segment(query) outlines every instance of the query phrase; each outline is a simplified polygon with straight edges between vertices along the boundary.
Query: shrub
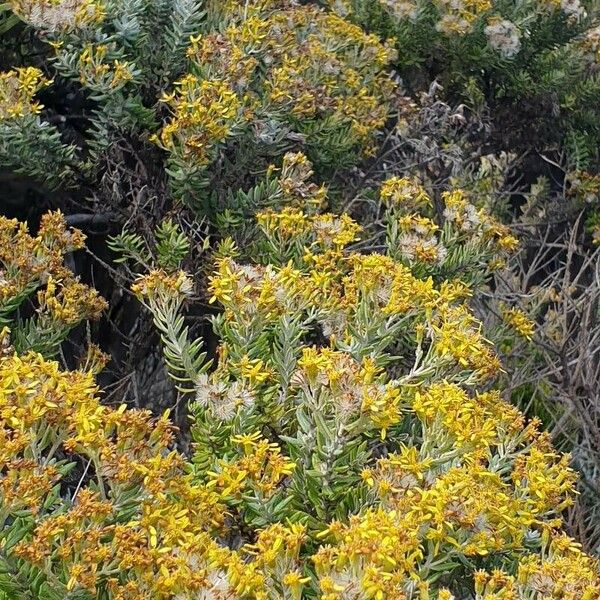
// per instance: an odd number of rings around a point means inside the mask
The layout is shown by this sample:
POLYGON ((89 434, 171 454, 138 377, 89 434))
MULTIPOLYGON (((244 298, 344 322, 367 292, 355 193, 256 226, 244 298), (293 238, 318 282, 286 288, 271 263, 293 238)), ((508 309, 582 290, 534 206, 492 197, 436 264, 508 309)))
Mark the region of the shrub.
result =
POLYGON ((428 86, 430 81, 437 79, 450 99, 466 101, 471 109, 481 112, 488 111, 498 130, 498 144, 521 152, 533 145, 539 151, 550 151, 562 144, 575 157, 585 154, 597 157, 599 116, 592 98, 598 96, 598 49, 597 7, 594 3, 581 1, 549 1, 529 0, 521 2, 478 0, 440 1, 336 0, 328 3, 338 14, 362 24, 369 30, 395 39, 398 52, 397 67, 405 85, 414 91, 428 86))
MULTIPOLYGON (((100 404, 92 372, 101 367, 101 357, 90 370, 66 371, 29 349, 15 354, 5 341, 0 366, 1 506, 0 592, 7 598, 188 598, 197 597, 284 598, 493 597, 500 588, 511 599, 568 589, 572 597, 593 599, 600 590, 597 565, 560 531, 562 510, 572 502, 575 474, 540 431, 494 391, 477 391, 477 386, 494 375, 498 363, 465 302, 465 284, 423 280, 389 256, 345 251, 359 231, 350 217, 285 210, 257 215, 265 242, 263 262, 243 263, 231 256, 232 244, 223 244, 209 290, 225 309, 213 322, 222 339, 215 370, 207 374, 203 359, 190 361, 187 329, 176 334, 178 346, 169 347, 169 326, 163 329, 169 361, 177 367, 176 381, 193 379, 196 450, 191 463, 172 448, 175 433, 166 415, 153 420, 148 412, 100 404)), ((160 311, 190 293, 189 278, 177 268, 186 246, 171 223, 162 227, 156 260, 164 267, 140 276, 133 289, 152 311, 159 327, 170 315, 177 331, 184 322, 178 313, 160 311)), ((62 251, 77 234, 46 227, 38 237, 62 251)), ((408 197, 403 186, 396 200, 423 202, 422 191, 408 197)))
POLYGON ((375 142, 388 118, 394 86, 385 69, 395 53, 389 47, 338 16, 310 5, 296 5, 285 2, 259 2, 242 4, 233 3, 209 5, 208 21, 219 25, 195 37, 187 53, 191 70, 164 99, 174 114, 155 140, 170 153, 170 171, 176 195, 190 202, 217 177, 240 187, 244 180, 240 176, 240 165, 248 165, 241 172, 255 172, 292 147, 302 147, 320 169, 347 168, 375 150, 375 142))
POLYGON ((0 216, 0 600, 34 599, 487 600, 595 599, 600 596, 600 566, 590 553, 598 542, 597 438, 598 255, 589 249, 597 230, 597 7, 591 2, 458 0, 427 2, 362 1, 299 4, 285 0, 198 2, 194 0, 12 0, 0 9, 0 59, 0 177, 11 183, 1 199, 16 203, 11 184, 23 182, 16 213, 35 223, 47 205, 66 209, 44 214, 35 233, 19 221, 0 216), (80 223, 92 234, 85 255, 83 234, 66 226, 80 223))
POLYGON ((67 184, 73 179, 74 148, 62 143, 58 129, 41 119, 40 114, 43 105, 33 99, 35 94, 42 88, 51 84, 38 68, 28 67, 0 73, 0 166, 7 167, 45 181, 51 187, 67 184))
POLYGON ((98 295, 96 290, 80 282, 63 263, 65 255, 84 246, 85 237, 80 231, 67 229, 62 213, 46 213, 42 219, 37 236, 31 236, 25 224, 0 216, 0 324, 11 327, 12 344, 18 351, 33 350, 48 356, 55 355, 71 330, 85 320, 99 318, 107 303, 98 295), (28 312, 23 305, 37 291, 37 309, 28 312))
MULTIPOLYGON (((16 142, 6 141, 1 155, 16 168, 44 181, 46 168, 51 182, 67 183, 64 171, 49 163, 39 170, 35 160, 38 135, 71 168, 76 167, 90 184, 123 138, 153 140, 168 153, 165 167, 174 196, 204 213, 209 211, 216 181, 219 200, 229 186, 247 185, 255 174, 289 150, 303 148, 322 171, 347 170, 362 158, 373 154, 393 106, 395 86, 386 69, 395 52, 385 43, 338 16, 313 6, 299 6, 285 2, 209 4, 205 11, 195 2, 47 2, 43 0, 15 0, 11 8, 35 31, 47 54, 47 67, 56 72, 56 85, 78 97, 82 108, 84 135, 77 147, 63 142, 58 131, 36 115, 34 126, 19 120, 16 142)), ((69 114, 62 119, 66 132, 72 128, 69 114)), ((29 100, 40 85, 28 85, 29 100)), ((35 115, 41 106, 32 103, 35 115)))
POLYGON ((202 586, 202 572, 198 552, 212 549, 217 557, 216 545, 206 533, 215 530, 224 516, 216 493, 191 482, 184 470, 183 458, 169 449, 174 434, 166 416, 153 420, 148 412, 101 406, 90 372, 62 372, 57 365, 32 352, 19 356, 10 354, 0 359, 1 399, 2 412, 10 410, 13 416, 2 420, 2 471, 1 486, 2 550, 0 554, 0 592, 7 598, 121 598, 170 597, 184 589, 188 594, 202 586))
MULTIPOLYGON (((398 258, 374 253, 362 254, 344 249, 355 241, 360 228, 351 218, 316 211, 311 215, 286 206, 256 214, 262 240, 242 253, 230 241, 222 244, 208 291, 225 309, 212 322, 221 340, 216 367, 210 372, 185 350, 199 344, 189 339, 181 316, 172 312, 194 288, 183 271, 155 269, 137 279, 133 289, 150 309, 163 335, 167 360, 176 381, 195 393, 192 434, 196 446, 193 460, 195 480, 220 492, 230 514, 230 538, 241 544, 259 530, 253 548, 259 567, 249 562, 233 579, 252 597, 392 598, 430 597, 491 598, 500 585, 518 598, 539 592, 539 576, 552 571, 554 560, 578 570, 548 578, 548 589, 556 590, 567 581, 591 598, 599 588, 594 563, 559 532, 561 511, 572 503, 574 478, 566 456, 557 455, 534 421, 527 424, 517 409, 503 401, 497 391, 476 391, 499 372, 500 365, 465 301, 470 292, 464 282, 415 276, 412 270, 440 261, 437 253, 398 258), (285 553, 270 560, 280 577, 261 570, 274 530, 285 553), (300 524, 304 545, 292 542, 281 526, 287 522, 300 524), (539 551, 552 558, 543 566, 536 557, 539 551)), ((390 222, 403 222, 402 205, 413 220, 427 218, 409 211, 428 205, 428 196, 416 183, 393 178, 382 188, 390 222)), ((472 228, 468 243, 486 248, 489 217, 472 211, 458 191, 447 195, 448 230, 472 228), (481 218, 476 225, 466 219, 475 213, 481 218)), ((511 310, 512 323, 529 336, 531 326, 511 310)), ((503 231, 496 252, 515 244, 503 231)), ((465 239, 447 236, 458 247, 465 239)))
POLYGON ((598 431, 598 400, 596 382, 600 374, 597 360, 599 327, 598 298, 598 250, 590 250, 585 246, 586 232, 580 220, 549 244, 540 241, 550 235, 547 228, 532 230, 528 249, 515 260, 512 275, 496 278, 494 293, 476 300, 481 304, 477 312, 486 320, 485 330, 497 343, 502 353, 506 372, 500 376, 499 384, 518 406, 540 417, 558 447, 572 453, 572 463, 580 473, 576 505, 569 512, 567 519, 570 531, 579 537, 590 551, 597 552, 600 541, 598 525, 598 452, 593 441, 598 431), (502 306, 503 300, 514 307, 502 306))
POLYGON ((40 153, 34 142, 40 131, 56 153, 67 156, 71 167, 76 166, 79 186, 96 177, 106 158, 124 135, 137 137, 155 126, 154 106, 158 97, 182 70, 189 36, 199 27, 203 13, 198 3, 177 0, 153 3, 85 0, 79 1, 16 0, 8 3, 16 15, 34 31, 41 44, 40 51, 45 60, 44 67, 53 71, 58 94, 68 95, 82 113, 76 114, 59 106, 58 122, 62 124, 61 133, 77 139, 77 144, 61 143, 61 136, 43 120, 36 121, 37 129, 19 127, 21 146, 7 146, 1 152, 22 170, 40 181, 66 182, 59 165, 45 164, 45 171, 34 167, 40 153))

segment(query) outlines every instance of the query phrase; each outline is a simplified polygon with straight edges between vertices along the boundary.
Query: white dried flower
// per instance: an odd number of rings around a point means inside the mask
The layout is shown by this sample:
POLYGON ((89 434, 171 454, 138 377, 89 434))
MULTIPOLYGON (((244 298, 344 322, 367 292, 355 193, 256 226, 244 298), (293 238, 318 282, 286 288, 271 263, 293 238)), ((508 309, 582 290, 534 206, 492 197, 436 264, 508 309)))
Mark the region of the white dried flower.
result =
POLYGON ((232 399, 236 406, 242 406, 246 408, 251 408, 255 402, 255 395, 249 390, 239 381, 235 381, 230 386, 227 394, 232 399))
POLYGON ((237 400, 230 394, 225 394, 216 398, 211 407, 211 411, 215 418, 222 421, 230 421, 235 416, 237 409, 237 400))
POLYGON ((182 273, 179 282, 179 290, 182 295, 186 297, 191 297, 193 294, 193 283, 192 279, 188 276, 182 273))
POLYGON ((448 251, 446 247, 442 244, 438 242, 436 249, 436 261, 439 265, 443 264, 447 257, 448 251))
POLYGON ((584 7, 579 0, 561 0, 561 8, 566 15, 575 19, 576 20, 581 20, 586 16, 586 12, 584 7))
MULTIPOLYGON (((223 571, 210 569, 205 586, 199 590, 192 596, 182 593, 174 596, 174 600, 221 600, 232 599, 237 596, 231 586, 227 574, 223 571)), ((199 563, 196 570, 202 569, 207 570, 205 565, 199 563)))
POLYGON ((332 5, 333 12, 342 17, 347 17, 351 13, 351 9, 347 2, 344 2, 344 0, 335 0, 332 5))
POLYGON ((215 418, 226 421, 231 420, 235 415, 238 404, 243 401, 236 392, 239 389, 234 386, 228 386, 225 382, 219 381, 211 381, 209 377, 205 374, 201 374, 197 377, 195 386, 196 392, 196 402, 202 407, 210 411, 215 418))
POLYGON ((93 3, 85 0, 44 0, 40 1, 32 0, 23 0, 15 3, 15 12, 34 28, 54 33, 74 30, 78 28, 85 27, 88 22, 94 21, 98 7, 93 3))
POLYGON ((320 321, 322 329, 323 335, 328 338, 333 335, 338 336, 342 336, 345 330, 347 322, 346 315, 342 312, 332 312, 326 316, 320 321))
POLYGON ((463 34, 470 30, 470 23, 464 18, 455 14, 448 14, 443 16, 435 26, 438 31, 447 35, 456 34, 463 34))
POLYGON ((403 1, 393 0, 381 0, 382 3, 397 20, 409 19, 412 21, 416 21, 419 13, 419 9, 416 3, 404 0, 403 1))
POLYGON ((520 50, 521 46, 519 29, 510 21, 506 20, 495 19, 490 21, 490 23, 485 27, 484 31, 488 39, 488 42, 491 47, 507 58, 513 58, 520 50))
POLYGON ((321 218, 316 218, 313 222, 313 229, 319 241, 328 247, 332 245, 335 236, 342 232, 344 227, 341 219, 337 218, 333 219, 321 218))
POLYGON ((197 403, 202 407, 206 407, 208 406, 212 391, 212 385, 209 381, 208 377, 204 372, 197 377, 195 386, 196 392, 195 398, 197 403))

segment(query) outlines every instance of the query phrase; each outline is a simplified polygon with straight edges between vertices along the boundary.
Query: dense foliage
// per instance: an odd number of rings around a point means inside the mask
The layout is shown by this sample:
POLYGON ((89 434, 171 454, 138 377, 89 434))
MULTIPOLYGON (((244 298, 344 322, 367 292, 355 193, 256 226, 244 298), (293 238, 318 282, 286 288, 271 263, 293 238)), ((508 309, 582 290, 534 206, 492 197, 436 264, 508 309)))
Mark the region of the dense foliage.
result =
POLYGON ((599 257, 600 25, 595 1, 357 0, 301 4, 285 0, 132 0, 13 0, 0 8, 0 246, 0 600, 369 600, 594 600, 600 597, 600 296, 599 257))

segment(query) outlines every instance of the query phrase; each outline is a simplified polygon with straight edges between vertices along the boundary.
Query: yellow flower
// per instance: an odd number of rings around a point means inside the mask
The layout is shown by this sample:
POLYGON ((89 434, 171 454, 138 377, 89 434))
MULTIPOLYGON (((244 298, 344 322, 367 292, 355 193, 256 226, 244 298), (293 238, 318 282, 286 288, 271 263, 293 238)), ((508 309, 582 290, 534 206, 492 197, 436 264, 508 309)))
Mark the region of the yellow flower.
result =
POLYGON ((34 100, 35 93, 53 82, 44 77, 42 71, 33 67, 24 67, 5 72, 0 72, 0 121, 22 118, 28 115, 35 115, 40 113, 43 106, 34 100))
POLYGON ((266 365, 262 359, 251 359, 245 354, 238 362, 233 365, 238 370, 242 379, 247 379, 252 386, 259 385, 265 382, 272 376, 272 372, 266 365))
POLYGON ((542 594, 552 597, 559 597, 571 600, 591 600, 600 597, 600 578, 598 561, 583 553, 580 546, 565 534, 553 536, 549 545, 548 554, 543 558, 537 555, 526 555, 519 561, 517 578, 520 588, 534 596, 542 594))
MULTIPOLYGON (((318 119, 333 135, 343 127, 358 155, 372 153, 375 141, 386 122, 395 85, 384 69, 395 56, 390 44, 384 45, 374 36, 334 14, 309 5, 284 5, 267 2, 252 2, 241 9, 237 2, 227 2, 215 9, 222 27, 220 32, 211 32, 193 38, 186 56, 203 76, 188 75, 183 78, 167 101, 174 115, 157 136, 157 143, 180 159, 203 168, 213 160, 221 143, 252 126, 257 143, 271 138, 267 122, 272 118, 288 120, 292 126, 307 119, 318 119)), ((291 177, 283 176, 282 191, 287 198, 303 199, 313 207, 322 204, 324 189, 317 186, 296 186, 302 165, 295 165, 300 168, 291 177)))
POLYGON ((520 309, 513 307, 504 310, 502 313, 502 318, 517 334, 529 340, 531 340, 535 331, 535 323, 520 309))
POLYGON ((381 439, 385 439, 387 431, 390 427, 398 423, 401 418, 401 410, 400 406, 401 398, 401 394, 399 389, 389 384, 384 386, 365 386, 363 392, 362 405, 362 409, 369 417, 375 427, 381 430, 381 439))
POLYGON ((256 218, 259 225, 264 231, 270 234, 276 234, 286 238, 295 237, 303 235, 310 231, 310 219, 300 210, 292 208, 284 208, 281 212, 265 211, 257 213, 256 218))
POLYGON ((290 591, 294 600, 300 600, 304 586, 311 581, 311 577, 303 577, 301 572, 297 571, 290 571, 284 575, 282 581, 283 585, 287 587, 290 591))
POLYGON ((138 277, 131 287, 133 293, 141 300, 151 300, 161 297, 166 298, 181 299, 191 296, 193 285, 187 274, 181 270, 174 273, 168 273, 162 269, 154 269, 145 275, 138 277))
POLYGON ((50 276, 46 285, 46 290, 38 292, 39 310, 42 317, 47 317, 55 327, 73 326, 86 319, 97 320, 108 305, 105 300, 100 297, 96 290, 85 285, 76 280, 63 280, 58 286, 52 277, 50 276))
POLYGON ((11 0, 10 4, 14 12, 20 16, 23 20, 36 29, 48 32, 52 35, 61 35, 88 26, 101 24, 106 15, 104 2, 100 0, 11 0))
POLYGON ((431 205, 431 200, 424 188, 417 182, 409 178, 396 176, 388 179, 383 183, 380 189, 380 196, 382 201, 387 205, 391 207, 399 207, 405 210, 426 207, 431 205))

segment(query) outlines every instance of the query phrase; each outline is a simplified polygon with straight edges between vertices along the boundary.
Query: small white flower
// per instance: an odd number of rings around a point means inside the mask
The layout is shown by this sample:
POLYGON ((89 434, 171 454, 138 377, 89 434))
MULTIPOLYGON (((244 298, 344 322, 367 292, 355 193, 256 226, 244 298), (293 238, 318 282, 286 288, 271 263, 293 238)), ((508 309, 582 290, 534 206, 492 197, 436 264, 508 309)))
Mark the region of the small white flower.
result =
POLYGON ((414 226, 414 230, 417 234, 421 235, 425 235, 429 233, 429 230, 427 226, 423 224, 416 223, 414 226))
POLYGON ((179 290, 183 296, 188 297, 192 296, 193 292, 193 281, 187 275, 183 275, 179 282, 179 290))
MULTIPOLYGON (((232 599, 237 596, 231 587, 226 573, 221 570, 211 570, 208 576, 206 585, 193 596, 193 600, 221 600, 232 599)), ((175 597, 175 600, 182 600, 192 598, 191 596, 182 594, 175 597)))
POLYGON ((251 265, 240 265, 236 263, 233 263, 236 273, 240 277, 236 283, 237 289, 243 289, 249 286, 252 287, 259 287, 263 280, 265 273, 258 268, 251 265))
POLYGON ((315 233, 320 241, 322 241, 325 245, 330 246, 333 242, 334 237, 344 229, 340 219, 335 219, 331 220, 325 219, 315 219, 313 222, 313 226, 315 233))
POLYGON ((407 260, 411 261, 415 259, 416 253, 417 248, 421 242, 421 239, 417 236, 411 233, 405 233, 400 236, 398 240, 399 245, 401 254, 407 260))
POLYGON ((381 285, 376 288, 375 293, 377 301, 382 304, 386 304, 391 300, 392 283, 391 279, 387 278, 381 285))
POLYGON ((337 587, 338 585, 343 591, 343 598, 355 599, 364 597, 363 587, 360 578, 347 567, 343 571, 331 574, 331 578, 337 587))
POLYGON ((457 216, 457 212, 456 208, 445 208, 443 212, 443 215, 446 221, 450 222, 454 222, 456 220, 457 216))
POLYGON ((323 64, 323 70, 325 74, 332 75, 338 75, 340 72, 340 67, 338 63, 334 62, 330 60, 323 64))
POLYGON ((469 229, 475 228, 479 225, 481 221, 480 216, 475 206, 471 204, 468 204, 465 211, 465 220, 469 225, 469 229))
POLYGON ((350 10, 347 4, 341 0, 335 0, 332 6, 333 11, 338 15, 344 17, 348 16, 350 10))

